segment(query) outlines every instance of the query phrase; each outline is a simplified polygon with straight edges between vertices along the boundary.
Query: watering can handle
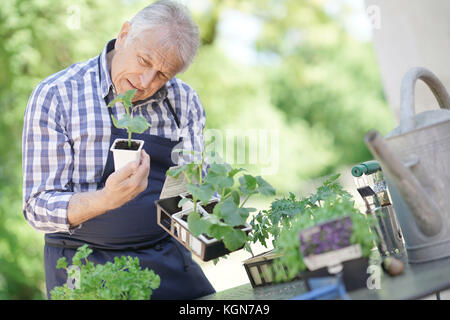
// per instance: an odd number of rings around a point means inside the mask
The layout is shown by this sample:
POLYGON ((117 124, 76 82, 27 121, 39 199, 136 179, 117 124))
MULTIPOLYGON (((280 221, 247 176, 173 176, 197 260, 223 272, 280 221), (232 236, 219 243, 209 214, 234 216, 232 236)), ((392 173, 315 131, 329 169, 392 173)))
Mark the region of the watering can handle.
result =
POLYGON ((414 67, 408 71, 402 79, 401 90, 401 117, 400 128, 402 134, 415 129, 415 101, 414 103, 415 95, 415 84, 418 78, 420 79, 427 84, 427 85, 433 93, 439 104, 440 108, 450 109, 450 98, 442 82, 430 71, 421 67, 414 67))

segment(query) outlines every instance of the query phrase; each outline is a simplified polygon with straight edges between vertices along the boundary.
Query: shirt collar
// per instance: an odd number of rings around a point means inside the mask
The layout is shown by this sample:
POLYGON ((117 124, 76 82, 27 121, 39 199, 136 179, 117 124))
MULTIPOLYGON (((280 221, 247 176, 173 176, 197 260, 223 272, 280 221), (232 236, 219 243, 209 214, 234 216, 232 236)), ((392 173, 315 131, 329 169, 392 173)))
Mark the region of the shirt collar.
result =
POLYGON ((106 97, 113 86, 113 85, 108 67, 107 58, 107 53, 113 49, 115 43, 115 39, 113 39, 108 42, 102 51, 99 58, 99 79, 102 96, 104 98, 106 97))
MULTIPOLYGON (((99 77, 101 93, 103 98, 107 97, 111 90, 112 90, 114 98, 116 96, 116 92, 110 75, 108 63, 107 58, 107 53, 113 49, 115 44, 116 39, 111 39, 106 45, 102 51, 99 58, 99 77)), ((166 84, 161 88, 152 96, 146 99, 137 101, 132 104, 136 106, 152 102, 160 102, 166 98, 168 93, 166 84)))

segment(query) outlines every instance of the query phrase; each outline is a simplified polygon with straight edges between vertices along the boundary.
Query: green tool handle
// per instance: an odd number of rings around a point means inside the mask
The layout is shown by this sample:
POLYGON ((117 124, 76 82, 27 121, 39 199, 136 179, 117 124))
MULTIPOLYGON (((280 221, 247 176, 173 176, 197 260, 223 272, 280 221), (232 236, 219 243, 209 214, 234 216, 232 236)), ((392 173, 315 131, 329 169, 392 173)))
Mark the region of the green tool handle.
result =
POLYGON ((352 175, 355 177, 359 177, 363 175, 364 174, 368 175, 376 172, 380 170, 381 170, 381 168, 377 160, 370 160, 372 161, 367 161, 353 167, 351 171, 352 175))

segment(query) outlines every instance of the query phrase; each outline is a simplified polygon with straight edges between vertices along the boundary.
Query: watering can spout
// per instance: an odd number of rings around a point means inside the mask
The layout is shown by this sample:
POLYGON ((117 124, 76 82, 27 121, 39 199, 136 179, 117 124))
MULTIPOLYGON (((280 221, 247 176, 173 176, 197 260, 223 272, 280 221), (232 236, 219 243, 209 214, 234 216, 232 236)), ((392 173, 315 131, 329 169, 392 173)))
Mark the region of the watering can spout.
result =
POLYGON ((443 225, 439 207, 427 194, 425 190, 414 175, 391 150, 385 140, 378 131, 374 130, 367 133, 364 139, 366 144, 374 156, 380 163, 383 170, 395 186, 408 206, 418 228, 423 234, 429 237, 437 235, 441 230, 443 225))

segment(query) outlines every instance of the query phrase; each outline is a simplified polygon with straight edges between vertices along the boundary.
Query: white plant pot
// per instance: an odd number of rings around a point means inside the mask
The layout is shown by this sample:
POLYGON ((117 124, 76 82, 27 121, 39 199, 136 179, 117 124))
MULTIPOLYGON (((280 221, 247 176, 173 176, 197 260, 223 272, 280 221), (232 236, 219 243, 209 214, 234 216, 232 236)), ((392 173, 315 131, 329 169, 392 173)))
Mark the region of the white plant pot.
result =
POLYGON ((188 223, 183 220, 182 219, 183 216, 188 214, 192 212, 192 210, 188 210, 186 211, 182 211, 177 213, 172 216, 177 223, 176 222, 175 228, 177 229, 177 233, 183 243, 187 243, 186 242, 189 236, 189 246, 197 255, 201 255, 202 251, 202 242, 187 231, 188 229, 188 223))
MULTIPOLYGON (((194 206, 194 205, 192 201, 193 200, 190 200, 186 202, 182 205, 182 211, 185 211, 191 209, 191 211, 193 210, 194 206)), ((188 193, 184 193, 179 195, 182 197, 183 198, 187 198, 188 193)))
POLYGON ((144 141, 142 140, 130 139, 135 142, 140 143, 139 149, 137 150, 114 149, 118 141, 129 141, 126 139, 115 139, 110 149, 111 152, 113 152, 115 171, 119 170, 131 162, 136 162, 139 166, 140 160, 141 150, 143 147, 144 141))
POLYGON ((177 213, 172 216, 177 223, 175 225, 176 230, 177 228, 177 233, 180 237, 183 243, 186 243, 186 238, 187 240, 186 234, 187 234, 186 230, 188 227, 187 223, 186 222, 182 220, 182 216, 186 213, 182 211, 177 213), (184 228, 182 227, 183 225, 184 227, 184 228))

